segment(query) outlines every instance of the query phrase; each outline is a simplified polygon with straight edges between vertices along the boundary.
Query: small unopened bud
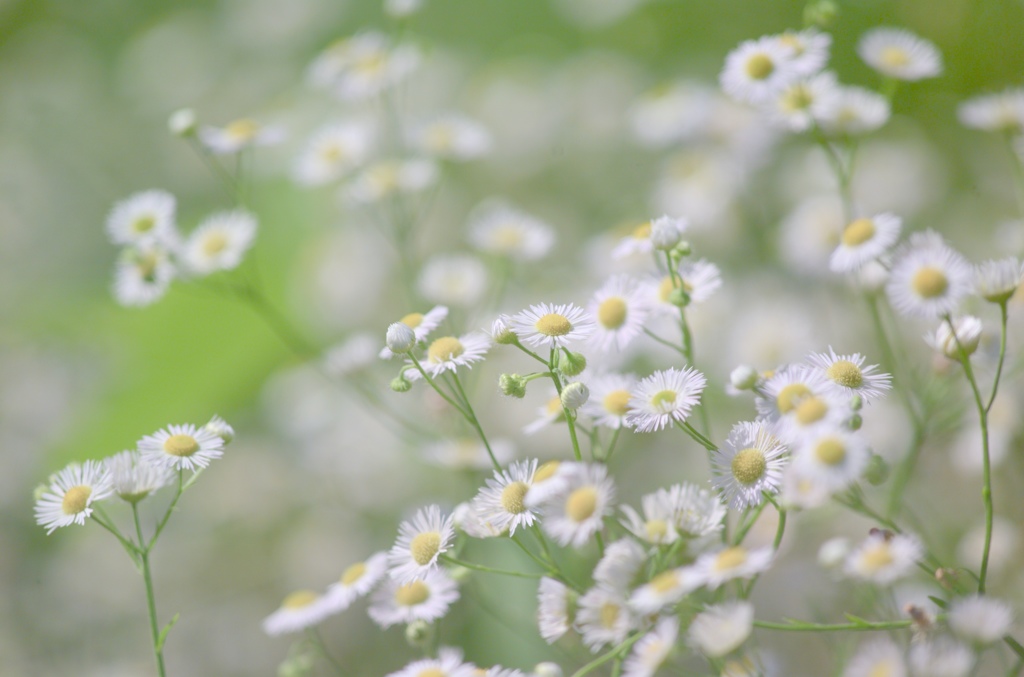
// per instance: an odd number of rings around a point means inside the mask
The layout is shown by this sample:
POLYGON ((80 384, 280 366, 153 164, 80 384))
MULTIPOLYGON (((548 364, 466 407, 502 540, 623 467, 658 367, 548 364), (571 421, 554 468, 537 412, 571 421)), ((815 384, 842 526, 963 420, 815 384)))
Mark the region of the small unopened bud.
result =
POLYGON ((581 373, 586 369, 587 363, 586 357, 580 353, 569 351, 562 351, 559 358, 558 369, 563 375, 572 377, 581 373))
POLYGON ((863 407, 863 398, 858 394, 854 394, 850 401, 850 406, 853 411, 860 411, 863 407))
POLYGON ((492 339, 497 343, 503 345, 513 345, 518 341, 518 337, 511 328, 511 323, 510 318, 506 315, 499 315, 499 317, 493 322, 491 332, 492 339))
POLYGON ((193 109, 188 108, 178 110, 171 114, 168 120, 168 126, 169 130, 173 135, 184 138, 194 136, 198 126, 197 117, 193 109))
POLYGON ((431 628, 430 624, 423 620, 418 619, 411 622, 405 627, 405 637, 408 644, 415 648, 425 648, 431 639, 431 628))
POLYGON ((952 320, 953 329, 951 329, 949 321, 943 320, 932 337, 925 336, 925 340, 950 359, 959 361, 964 354, 968 357, 974 353, 978 347, 982 332, 982 322, 975 316, 963 316, 952 320))
POLYGON ((563 407, 571 411, 575 411, 585 404, 589 398, 590 393, 588 387, 584 384, 580 382, 574 382, 565 386, 562 390, 560 398, 563 407))
POLYGON ((839 14, 839 7, 837 3, 832 0, 820 0, 817 2, 812 2, 805 6, 804 11, 804 22, 805 26, 814 26, 825 29, 831 26, 835 21, 839 14))
POLYGON ((759 373, 754 367, 747 365, 740 365, 734 369, 730 374, 730 383, 732 387, 738 390, 752 390, 756 385, 759 379, 759 373))
POLYGON ((877 454, 872 454, 864 474, 865 479, 871 484, 875 486, 881 485, 889 478, 890 468, 886 460, 877 454))
POLYGON ((390 383, 390 388, 392 391, 402 393, 407 392, 412 388, 412 384, 403 374, 394 378, 390 383))
POLYGON ((397 322, 389 325, 386 334, 386 345, 392 352, 400 354, 407 353, 415 346, 416 342, 415 334, 412 328, 402 322, 397 322))
POLYGON ((669 303, 678 307, 685 307, 689 305, 691 300, 690 296, 683 288, 675 288, 669 293, 668 300, 669 303))
POLYGON ((45 484, 39 484, 34 488, 33 493, 33 501, 38 502, 42 497, 49 489, 49 486, 45 484))
POLYGON ((226 445, 234 439, 235 433, 232 426, 227 423, 224 419, 216 414, 204 427, 207 431, 219 436, 226 445))
POLYGON ((863 420, 859 413, 855 413, 848 419, 847 424, 850 429, 855 431, 861 429, 863 422, 863 420))
POLYGON ((533 675, 536 677, 563 677, 563 672, 559 665, 552 662, 543 662, 536 665, 533 670, 533 675))
POLYGON ((651 222, 651 232, 650 239, 655 249, 662 251, 668 251, 673 249, 680 241, 683 233, 686 227, 686 221, 682 219, 675 219, 666 215, 664 215, 651 222))
POLYGON ((671 252, 672 256, 677 260, 690 256, 692 253, 692 248, 689 242, 684 240, 679 242, 671 252))
POLYGON ((522 398, 526 395, 527 382, 525 378, 517 374, 510 374, 506 373, 500 375, 498 383, 501 391, 504 395, 517 398, 522 398))

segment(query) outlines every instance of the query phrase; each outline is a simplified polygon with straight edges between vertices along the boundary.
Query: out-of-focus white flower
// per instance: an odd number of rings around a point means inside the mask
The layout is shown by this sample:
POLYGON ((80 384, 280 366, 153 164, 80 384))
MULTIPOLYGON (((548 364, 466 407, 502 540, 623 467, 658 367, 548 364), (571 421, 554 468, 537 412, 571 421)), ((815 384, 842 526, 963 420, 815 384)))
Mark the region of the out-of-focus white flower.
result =
POLYGON ((384 8, 386 13, 395 18, 405 18, 412 15, 421 10, 425 0, 384 0, 384 8))
POLYGON ((934 44, 902 29, 888 28, 877 28, 865 33, 858 42, 857 51, 862 60, 872 68, 886 76, 901 80, 914 81, 938 76, 943 72, 942 56, 934 44))
POLYGON ((381 581, 385 578, 387 570, 387 553, 382 551, 372 555, 365 560, 351 564, 343 572, 338 581, 330 585, 323 597, 324 608, 331 614, 339 613, 350 606, 357 599, 367 594, 381 581))
POLYGON ((589 341, 600 351, 622 350, 637 336, 642 332, 649 312, 645 291, 634 278, 626 275, 618 275, 612 277, 596 291, 587 308, 591 316, 596 319, 595 330, 589 341))
POLYGON ((954 633, 966 640, 980 644, 988 644, 998 641, 1009 632, 1014 620, 1014 612, 1010 604, 1002 600, 978 595, 956 599, 952 604, 948 613, 948 622, 954 633))
POLYGON ((540 581, 538 592, 538 621, 540 633, 543 639, 550 644, 562 637, 571 627, 573 620, 570 615, 570 605, 573 594, 572 590, 557 580, 544 576, 540 581))
POLYGON ((761 103, 775 96, 782 88, 802 76, 801 69, 794 67, 791 57, 794 51, 775 36, 766 36, 758 39, 744 42, 727 55, 725 65, 719 78, 723 90, 730 96, 738 101, 755 104, 761 103))
POLYGON ((542 523, 544 530, 561 546, 583 547, 603 526, 603 518, 611 514, 615 495, 615 486, 604 465, 576 463, 563 465, 565 469, 559 472, 559 481, 550 492, 533 494, 533 489, 527 496, 527 505, 538 505, 543 516, 542 523))
POLYGON ((911 645, 908 655, 912 676, 917 677, 967 677, 971 672, 975 662, 975 657, 971 649, 959 642, 949 637, 935 637, 911 645))
POLYGON ((644 547, 631 538, 625 537, 610 544, 605 548, 605 552, 593 570, 593 577, 595 584, 617 591, 625 595, 633 585, 647 559, 647 554, 644 547))
POLYGON ((490 133, 481 123, 464 115, 453 113, 449 113, 415 124, 409 132, 409 140, 412 146, 425 155, 459 161, 471 160, 485 155, 491 150, 493 143, 490 133))
POLYGON ((217 271, 234 269, 240 264, 245 253, 252 245, 256 235, 257 227, 255 217, 244 211, 235 210, 213 214, 204 220, 190 235, 183 245, 181 258, 186 268, 193 274, 206 275, 217 271))
POLYGON ((817 122, 826 133, 834 135, 853 135, 864 134, 880 128, 887 123, 891 115, 891 107, 887 99, 874 91, 854 86, 839 86, 826 101, 823 101, 817 113, 817 122))
POLYGON ((874 677, 879 674, 888 677, 907 677, 907 670, 902 651, 895 645, 891 639, 885 638, 870 641, 861 646, 848 664, 842 677, 874 677))
POLYGON ((630 127, 634 136, 645 145, 653 147, 662 147, 697 136, 704 130, 714 109, 715 92, 700 82, 676 82, 653 89, 643 94, 632 106, 629 112, 630 127))
POLYGON ((372 97, 400 82, 418 68, 421 58, 419 50, 411 45, 392 45, 388 37, 378 32, 365 32, 335 42, 314 59, 308 70, 308 79, 313 86, 331 91, 341 100, 356 101, 372 97))
POLYGON ((489 201, 476 208, 470 218, 468 229, 468 237, 471 244, 480 251, 510 258, 519 261, 533 261, 541 259, 549 253, 555 241, 555 234, 551 227, 537 218, 499 201, 489 201))
POLYGON ((866 217, 855 219, 843 228, 838 246, 832 254, 829 262, 831 270, 839 273, 859 270, 867 262, 876 260, 890 249, 898 241, 902 220, 892 213, 882 213, 870 218, 866 217))
POLYGON ((592 395, 582 409, 583 413, 592 418, 596 424, 613 429, 618 429, 625 425, 625 419, 629 410, 630 391, 634 388, 638 380, 633 374, 624 374, 608 373, 591 378, 588 383, 592 395))
POLYGON ((760 104, 770 120, 779 126, 793 132, 801 132, 810 129, 828 110, 837 94, 838 84, 834 73, 827 71, 806 78, 798 79, 784 85, 769 98, 760 104))
POLYGON ((1001 133, 1020 134, 1024 129, 1024 88, 1010 88, 1002 92, 975 97, 964 102, 958 107, 958 117, 965 126, 985 131, 1001 133))
POLYGON ((653 677, 672 652, 678 635, 679 621, 675 616, 669 616, 659 620, 653 629, 637 642, 623 664, 623 677, 653 677))
POLYGON ((408 194, 420 192, 434 184, 438 175, 437 165, 432 160, 420 159, 408 160, 382 160, 371 165, 355 176, 345 188, 345 193, 349 199, 358 204, 374 203, 395 194, 408 194))
POLYGON ((935 319, 954 312, 960 301, 971 291, 973 270, 963 256, 948 246, 940 236, 932 231, 912 234, 908 243, 897 252, 886 289, 893 306, 903 315, 935 319))
POLYGON ((118 245, 144 246, 154 243, 166 246, 173 246, 178 242, 175 223, 176 199, 172 194, 161 190, 149 190, 133 194, 115 204, 107 218, 106 229, 111 242, 118 245))
POLYGON ((122 306, 146 306, 160 299, 166 292, 177 273, 177 269, 171 260, 169 250, 162 245, 150 244, 136 248, 132 247, 123 250, 115 267, 115 276, 113 290, 115 298, 122 306))
POLYGON ((263 631, 270 636, 275 636, 299 631, 316 625, 322 621, 327 614, 320 595, 310 590, 301 590, 289 594, 282 602, 280 607, 262 622, 263 631))
POLYGON ((595 653, 603 646, 618 644, 624 640, 630 631, 636 627, 638 620, 626 603, 623 593, 599 585, 592 588, 579 598, 576 614, 576 627, 580 633, 584 643, 595 653))
POLYGON ((418 288, 422 296, 429 301, 448 305, 470 307, 479 302, 487 291, 488 274, 486 265, 475 256, 462 254, 434 256, 424 264, 418 279, 418 288))
POLYGON ((702 585, 713 590, 726 581, 737 579, 749 579, 767 570, 772 565, 773 553, 771 547, 748 549, 742 546, 731 546, 699 557, 692 567, 702 585))
POLYGON ((233 154, 250 147, 275 145, 281 143, 286 137, 285 129, 278 125, 263 125, 251 119, 243 118, 231 122, 223 127, 205 126, 199 129, 198 136, 200 140, 207 149, 216 154, 233 154))
POLYGON ((712 657, 721 657, 733 651, 743 644, 750 635, 753 628, 754 607, 745 601, 726 603, 708 607, 694 618, 688 630, 688 636, 690 644, 706 655, 712 657))
POLYGON ((852 577, 873 582, 882 585, 887 585, 909 573, 924 554, 923 546, 916 536, 909 534, 895 534, 876 532, 871 535, 852 552, 847 559, 845 567, 846 574, 852 577))
POLYGON ((1009 257, 999 260, 989 260, 975 266, 974 289, 979 296, 992 303, 1005 303, 1016 293, 1024 277, 1024 265, 1016 257, 1009 257))
POLYGON ((310 138, 295 165, 294 174, 296 181, 305 186, 321 186, 340 179, 366 162, 374 143, 375 132, 371 124, 361 121, 348 121, 331 123, 317 130, 310 138))
POLYGON ((393 578, 386 578, 371 596, 368 611, 370 618, 381 627, 385 629, 393 625, 421 620, 429 622, 439 619, 446 615, 450 607, 459 597, 458 585, 442 570, 430 570, 419 580, 403 584, 393 578))
POLYGON ((166 466, 147 462, 138 451, 123 451, 104 460, 105 468, 109 471, 113 493, 129 503, 137 503, 169 483, 172 478, 172 472, 166 466))

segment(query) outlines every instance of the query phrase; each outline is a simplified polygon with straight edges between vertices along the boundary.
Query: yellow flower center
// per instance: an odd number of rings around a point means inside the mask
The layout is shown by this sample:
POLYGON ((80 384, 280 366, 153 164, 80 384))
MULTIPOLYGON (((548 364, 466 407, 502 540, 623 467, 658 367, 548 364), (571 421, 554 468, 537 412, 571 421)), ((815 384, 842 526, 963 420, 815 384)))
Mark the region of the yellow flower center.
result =
POLYGON ((769 77, 775 71, 775 66, 772 60, 768 55, 762 54, 755 54, 748 59, 745 65, 746 74, 753 80, 763 80, 769 77))
POLYGON ((282 601, 281 608, 294 610, 306 607, 314 603, 319 597, 315 592, 308 590, 300 590, 290 594, 282 601))
POLYGON ((367 568, 365 562, 359 562, 348 567, 343 573, 340 580, 341 583, 346 586, 350 586, 356 582, 364 576, 367 568))
POLYGON ((898 68, 908 65, 910 61, 909 55, 903 48, 895 46, 888 46, 881 51, 879 58, 880 62, 887 67, 898 68))
POLYGON ((521 228, 514 224, 509 224, 500 227, 494 230, 491 237, 494 244, 497 249, 507 251, 513 250, 519 247, 523 242, 523 233, 521 228))
POLYGON ((819 442, 815 449, 815 456, 823 463, 830 466, 836 466, 842 463, 846 455, 846 449, 844 444, 840 438, 830 437, 819 442))
POLYGON ((604 603, 600 610, 600 622, 602 627, 606 629, 613 628, 619 616, 621 610, 619 605, 609 601, 604 603))
POLYGON ((427 131, 425 140, 428 147, 436 152, 444 152, 451 149, 455 138, 451 128, 445 125, 438 124, 432 127, 427 131))
POLYGON ((214 232, 205 236, 202 243, 202 250, 204 255, 208 257, 212 257, 222 252, 227 246, 229 241, 224 233, 214 232))
POLYGON ((719 553, 716 558, 714 564, 714 569, 719 572, 725 571, 739 567, 747 561, 747 551, 742 547, 737 546, 728 548, 719 553))
POLYGON ((151 282, 154 280, 157 268, 160 261, 159 257, 154 253, 146 253, 139 256, 135 264, 141 277, 145 280, 151 282))
POLYGON ((557 471, 560 465, 560 461, 549 461, 539 466, 534 474, 533 483, 537 484, 551 478, 557 471))
POLYGON ((763 451, 756 448, 746 448, 737 453, 732 460, 731 469, 734 478, 743 485, 750 485, 755 483, 763 477, 767 464, 763 451))
POLYGON ((633 231, 632 234, 633 239, 641 240, 650 239, 652 228, 650 221, 639 224, 633 231))
POLYGON ((163 444, 164 451, 168 454, 179 457, 189 457, 199 450, 200 446, 195 438, 190 435, 184 434, 175 434, 167 438, 163 444))
POLYGON ((354 69, 361 74, 369 76, 374 75, 384 68, 386 61, 386 54, 381 51, 377 51, 361 56, 354 64, 354 69))
POLYGON ((572 323, 564 316, 557 313, 548 313, 538 319, 535 323, 535 328, 541 333, 547 336, 555 337, 567 335, 572 330, 572 323))
POLYGON ((336 164, 341 162, 345 157, 345 152, 341 145, 336 143, 331 143, 323 147, 320 152, 321 159, 328 164, 336 164))
POLYGON ((785 33, 778 37, 780 43, 792 49, 796 56, 802 55, 805 51, 804 46, 798 36, 791 33, 785 33))
POLYGON ((826 375, 834 382, 845 387, 852 388, 859 388, 863 383, 863 373, 859 367, 853 362, 846 360, 836 360, 826 371, 826 375))
POLYGON ((867 673, 867 677, 896 677, 896 675, 900 674, 904 671, 896 669, 891 661, 887 659, 883 659, 883 661, 871 667, 870 671, 867 673))
POLYGON ((654 543, 661 542, 666 536, 668 532, 668 525, 666 521, 661 519, 653 519, 645 522, 644 527, 647 540, 654 543))
POLYGON ((250 119, 239 119, 228 124, 224 129, 225 134, 232 140, 238 142, 244 142, 251 141, 259 131, 261 125, 250 119))
POLYGON ((631 395, 629 391, 621 389, 609 392, 603 399, 602 403, 605 410, 611 414, 617 416, 623 416, 627 414, 629 410, 629 403, 631 399, 631 395))
POLYGON ((564 413, 563 410, 561 399, 559 396, 555 396, 548 401, 546 405, 546 410, 549 415, 561 414, 564 413))
POLYGON ((423 532, 414 537, 410 543, 409 549, 413 559, 419 566, 424 566, 430 563, 437 554, 440 548, 441 542, 441 534, 437 532, 423 532))
POLYGON ((508 512, 514 514, 519 514, 525 511, 524 498, 529 488, 527 484, 521 481, 515 481, 506 486, 501 493, 500 500, 502 507, 508 512))
MULTIPOLYGON (((658 298, 663 302, 668 302, 672 291, 676 288, 673 280, 671 276, 665 276, 661 281, 658 288, 658 298)), ((683 290, 688 293, 692 293, 693 289, 692 285, 684 279, 681 279, 682 287, 683 290)))
POLYGON ((813 102, 813 97, 812 93, 806 86, 797 84, 787 89, 783 94, 780 101, 780 105, 783 110, 791 112, 805 110, 809 108, 813 102))
POLYGON ((85 485, 78 485, 70 488, 66 491, 62 503, 62 512, 66 515, 71 515, 83 512, 86 508, 93 489, 85 485))
POLYGON ((914 274, 911 283, 913 291, 922 297, 927 299, 934 298, 941 296, 945 293, 948 287, 948 279, 942 270, 934 267, 923 267, 914 274))
POLYGON ((565 505, 566 514, 575 522, 580 523, 591 517, 594 513, 597 507, 598 495, 596 488, 592 486, 586 486, 573 491, 568 498, 565 505))
POLYGON ((412 329, 418 328, 421 324, 424 318, 424 315, 420 313, 410 313, 401 318, 400 322, 412 329))
POLYGON ((674 570, 670 570, 662 573, 653 578, 650 583, 651 587, 656 593, 663 594, 671 591, 677 588, 679 583, 678 573, 674 570))
POLYGON ((406 606, 415 606, 423 603, 429 598, 430 594, 429 587, 422 581, 416 581, 409 584, 401 586, 396 590, 394 598, 399 605, 406 606))
POLYGON ((797 407, 795 413, 796 420, 803 425, 810 425, 821 420, 827 414, 829 410, 828 404, 822 399, 815 397, 808 397, 801 401, 797 407))
POLYGON ((894 559, 890 550, 886 543, 879 543, 865 550, 862 555, 861 562, 864 567, 870 571, 877 571, 893 563, 894 559))
POLYGON ((607 329, 618 329, 625 323, 627 315, 627 304, 621 297, 611 297, 600 303, 598 307, 597 314, 599 322, 607 329))
POLYGON ((447 677, 447 673, 443 670, 439 668, 435 667, 430 667, 419 671, 415 677, 447 677))
POLYGON ((841 238, 842 244, 848 247, 855 247, 868 241, 874 236, 876 231, 874 223, 871 219, 865 218, 861 218, 853 221, 844 228, 841 238))
POLYGON ((801 383, 794 383, 788 385, 781 389, 776 399, 776 403, 779 410, 782 414, 786 414, 793 410, 801 400, 814 393, 805 385, 801 383))
POLYGON ((672 390, 667 389, 658 392, 650 398, 650 404, 656 409, 663 412, 666 412, 672 409, 675 403, 678 394, 672 390))
POLYGON ((434 363, 442 362, 451 360, 463 354, 464 352, 464 345, 455 337, 441 337, 433 341, 428 349, 428 360, 434 363))
POLYGON ((156 221, 155 217, 149 214, 145 214, 140 216, 133 221, 130 227, 132 231, 138 234, 146 233, 156 226, 156 221))

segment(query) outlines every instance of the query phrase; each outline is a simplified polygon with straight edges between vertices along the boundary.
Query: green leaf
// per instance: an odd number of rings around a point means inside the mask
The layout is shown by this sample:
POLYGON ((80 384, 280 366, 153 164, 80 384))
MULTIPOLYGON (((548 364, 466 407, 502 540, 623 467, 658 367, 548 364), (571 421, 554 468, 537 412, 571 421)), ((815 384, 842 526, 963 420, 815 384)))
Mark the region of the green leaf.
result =
POLYGON ((176 613, 168 623, 161 631, 157 639, 155 650, 161 653, 167 636, 169 632, 179 619, 181 613, 176 613))

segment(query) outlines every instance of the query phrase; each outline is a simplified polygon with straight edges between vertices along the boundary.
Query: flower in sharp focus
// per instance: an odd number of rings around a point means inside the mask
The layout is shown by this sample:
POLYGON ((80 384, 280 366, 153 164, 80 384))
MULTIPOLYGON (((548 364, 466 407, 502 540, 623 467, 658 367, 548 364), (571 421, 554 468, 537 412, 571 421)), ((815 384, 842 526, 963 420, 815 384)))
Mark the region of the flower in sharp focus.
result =
POLYGON ((865 404, 880 397, 887 390, 891 389, 891 375, 878 372, 878 365, 863 366, 866 358, 859 353, 847 355, 837 355, 830 345, 828 353, 814 353, 810 355, 809 362, 818 368, 832 385, 837 394, 849 397, 860 396, 865 404))
POLYGON ((73 463, 56 474, 51 480, 48 488, 36 501, 34 512, 37 524, 46 528, 48 535, 58 528, 73 524, 84 525, 86 520, 92 513, 92 503, 109 497, 112 492, 110 473, 103 464, 90 460, 81 464, 73 463))
POLYGON ((272 636, 296 632, 317 625, 328 615, 322 603, 324 598, 310 590, 299 590, 288 595, 277 610, 263 620, 262 629, 267 635, 272 636))
POLYGON ((974 273, 974 291, 988 302, 999 304, 1007 302, 1018 290, 1024 277, 1024 265, 1016 257, 1009 257, 998 260, 989 260, 975 266, 974 273))
POLYGON ((715 605, 706 608, 693 619, 688 631, 688 638, 691 645, 706 655, 715 658, 725 656, 741 646, 751 634, 753 627, 754 608, 750 603, 739 601, 715 605))
POLYGON ((572 590, 557 580, 544 576, 540 581, 538 592, 538 623, 541 636, 548 644, 553 643, 563 636, 571 627, 573 622, 571 611, 574 601, 574 594, 572 590))
POLYGON ((675 616, 669 616, 659 620, 653 629, 637 642, 623 664, 623 677, 653 677, 661 666, 666 662, 674 647, 678 636, 679 622, 675 616))
POLYGON ((618 275, 611 278, 596 291, 588 306, 588 312, 596 320, 594 333, 590 336, 590 342, 600 351, 622 350, 637 336, 643 331, 648 312, 644 291, 632 277, 625 275, 618 275))
POLYGON ((170 252, 163 244, 151 243, 137 247, 130 247, 123 250, 116 264, 113 288, 114 297, 121 305, 139 307, 148 305, 160 299, 166 292, 178 271, 170 257, 170 252))
POLYGON ((520 312, 512 317, 513 330, 521 340, 534 347, 556 349, 584 339, 591 335, 595 327, 594 320, 580 307, 570 304, 557 305, 545 303, 540 303, 520 312))
MULTIPOLYGON (((431 376, 437 377, 446 371, 455 372, 458 367, 470 367, 475 363, 483 360, 491 345, 491 339, 483 333, 475 332, 458 337, 452 336, 441 337, 432 341, 424 358, 421 363, 425 371, 429 372, 431 376)), ((421 376, 418 371, 409 370, 405 373, 410 380, 415 380, 421 376)))
POLYGON ((951 630, 961 638, 977 644, 989 644, 1000 640, 1009 632, 1014 621, 1013 607, 1004 600, 978 595, 955 599, 950 606, 947 618, 951 630))
MULTIPOLYGON (((549 493, 538 507, 542 515, 543 528, 560 546, 583 547, 603 526, 604 517, 611 514, 615 495, 615 486, 604 465, 576 463, 564 464, 565 470, 559 473, 562 478, 555 490, 549 493)), ((528 494, 527 505, 537 505, 536 499, 528 494)))
POLYGON ((886 532, 874 532, 849 555, 845 564, 845 573, 849 576, 883 585, 887 585, 911 572, 924 555, 923 546, 916 536, 909 534, 893 534, 886 532))
POLYGON ((134 194, 115 204, 107 218, 106 229, 112 244, 137 246, 154 242, 167 246, 172 246, 178 241, 175 226, 176 198, 171 194, 161 190, 150 190, 134 194))
POLYGON ((525 497, 530 488, 537 466, 537 460, 525 460, 512 463, 506 470, 494 471, 494 479, 486 479, 486 486, 479 491, 472 504, 482 520, 500 531, 507 530, 511 536, 518 527, 531 527, 538 516, 525 504, 525 497))
POLYGON ((491 200, 475 208, 470 217, 468 228, 468 241, 479 251, 523 262, 539 260, 548 254, 555 242, 555 233, 549 225, 535 217, 500 201, 491 200))
POLYGON ((477 670, 476 666, 463 660, 463 653, 461 649, 448 647, 441 647, 438 651, 437 658, 430 658, 414 661, 401 670, 391 673, 386 677, 475 677, 477 670))
POLYGON ((137 447, 142 456, 149 462, 163 466, 173 470, 196 470, 207 467, 212 460, 219 458, 223 455, 224 441, 218 434, 191 424, 169 425, 169 426, 139 440, 137 447))
MULTIPOLYGON (((424 341, 428 335, 442 323, 449 313, 448 308, 444 306, 436 306, 425 314, 417 312, 410 313, 397 320, 413 330, 416 342, 424 341)), ((379 354, 380 359, 391 359, 395 354, 386 346, 379 354)))
POLYGON ((368 160, 375 138, 375 130, 369 123, 358 121, 330 123, 314 132, 296 162, 293 174, 298 183, 305 186, 321 186, 341 179, 368 160))
POLYGON ((635 427, 637 432, 652 432, 660 430, 675 422, 681 423, 685 421, 693 407, 699 403, 701 394, 706 384, 706 379, 701 373, 690 367, 680 369, 673 368, 656 372, 642 380, 633 392, 630 402, 630 411, 626 419, 626 424, 635 427))
POLYGON ((194 274, 205 275, 218 271, 234 269, 240 264, 245 253, 251 246, 256 235, 257 225, 255 218, 251 214, 238 210, 214 214, 205 219, 190 235, 182 247, 182 260, 186 268, 194 274))
POLYGON ((764 501, 762 493, 777 494, 782 478, 782 473, 786 463, 785 455, 787 450, 763 422, 742 422, 734 425, 725 443, 712 457, 712 484, 721 491, 725 500, 732 508, 740 510, 759 505, 764 501))
POLYGON ((883 27, 871 30, 864 34, 858 43, 857 50, 858 54, 867 65, 886 76, 900 80, 913 81, 939 76, 943 70, 942 56, 934 44, 902 29, 888 28, 883 27))
POLYGON ((152 463, 145 460, 138 451, 123 451, 105 459, 104 464, 109 472, 113 491, 117 496, 129 503, 137 503, 170 482, 173 474, 166 465, 152 463))
POLYGON ((626 600, 622 592, 609 589, 599 585, 592 588, 579 598, 575 626, 581 636, 584 643, 595 653, 603 646, 619 644, 636 627, 637 619, 627 605, 626 600))
POLYGON ((382 551, 374 554, 364 561, 354 563, 347 567, 337 581, 329 586, 323 598, 325 608, 329 609, 331 614, 338 613, 349 607, 356 599, 367 594, 385 577, 387 570, 387 553, 382 551))
POLYGON ((401 523, 398 538, 388 554, 389 575, 403 584, 417 580, 436 568, 439 555, 447 551, 454 537, 453 521, 451 516, 444 516, 439 506, 431 505, 418 511, 412 519, 401 523))
POLYGON ((870 261, 876 260, 890 249, 898 240, 902 222, 898 216, 890 213, 882 213, 869 218, 865 217, 855 219, 844 227, 840 237, 840 243, 831 255, 829 264, 831 271, 839 273, 854 272, 870 261))
POLYGON ((442 570, 434 569, 426 572, 420 579, 405 583, 387 577, 371 596, 368 611, 370 618, 381 627, 385 629, 397 624, 406 624, 418 620, 430 622, 439 619, 446 615, 450 607, 460 597, 457 583, 442 570))
POLYGON ((263 125, 251 119, 243 118, 232 121, 223 127, 205 126, 199 129, 198 136, 203 145, 211 152, 215 154, 234 154, 248 147, 277 145, 285 139, 286 135, 284 128, 277 125, 263 125))

